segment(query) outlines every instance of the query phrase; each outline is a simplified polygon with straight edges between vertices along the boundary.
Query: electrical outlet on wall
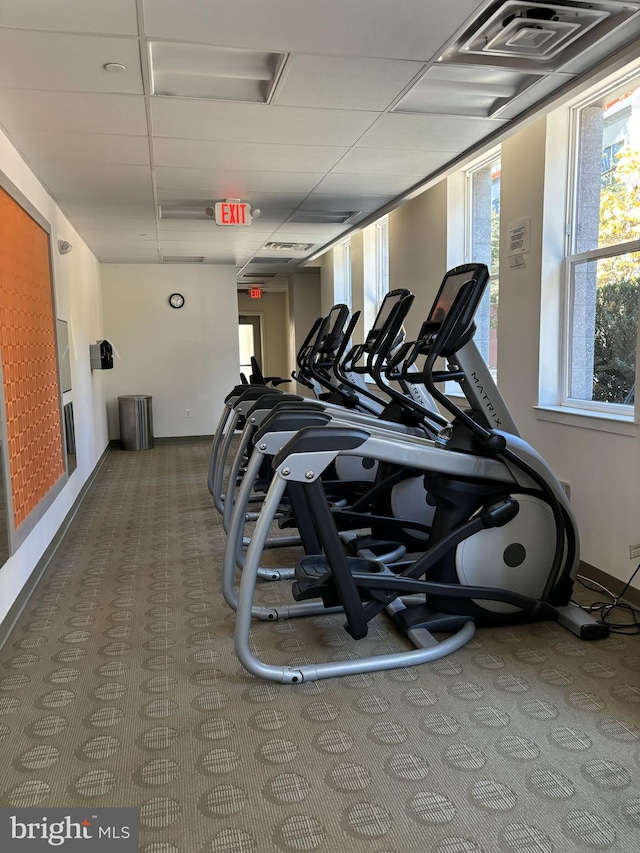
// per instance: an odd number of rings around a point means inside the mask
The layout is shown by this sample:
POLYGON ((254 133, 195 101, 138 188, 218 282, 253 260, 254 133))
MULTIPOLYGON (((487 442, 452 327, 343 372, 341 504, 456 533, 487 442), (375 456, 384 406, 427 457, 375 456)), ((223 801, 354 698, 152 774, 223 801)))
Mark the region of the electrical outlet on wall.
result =
POLYGON ((189 408, 185 408, 184 413, 184 417, 187 418, 191 418, 191 409, 189 408))

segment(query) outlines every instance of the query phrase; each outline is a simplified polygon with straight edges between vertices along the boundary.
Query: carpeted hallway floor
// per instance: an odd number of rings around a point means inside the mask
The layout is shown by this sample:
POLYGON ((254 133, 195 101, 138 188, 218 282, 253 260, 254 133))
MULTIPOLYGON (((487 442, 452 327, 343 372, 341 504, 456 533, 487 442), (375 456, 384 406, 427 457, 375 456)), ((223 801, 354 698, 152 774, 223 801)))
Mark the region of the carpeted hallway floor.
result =
MULTIPOLYGON (((356 853, 543 853, 600 850, 636 853, 640 850, 640 637, 615 636, 598 643, 582 643, 554 623, 479 632, 471 643, 452 657, 419 668, 288 686, 263 683, 243 672, 233 652, 233 618, 218 591, 223 535, 206 486, 209 443, 161 444, 144 453, 111 452, 62 545, 0 656, 0 806, 140 806, 143 853, 263 853, 311 850, 356 853)), ((253 640, 269 660, 328 659, 361 651, 342 628, 339 616, 256 625, 253 640)), ((381 616, 363 646, 380 650, 402 644, 381 616)), ((287 583, 261 586, 262 603, 288 600, 287 583)), ((289 565, 292 553, 269 553, 289 565)))

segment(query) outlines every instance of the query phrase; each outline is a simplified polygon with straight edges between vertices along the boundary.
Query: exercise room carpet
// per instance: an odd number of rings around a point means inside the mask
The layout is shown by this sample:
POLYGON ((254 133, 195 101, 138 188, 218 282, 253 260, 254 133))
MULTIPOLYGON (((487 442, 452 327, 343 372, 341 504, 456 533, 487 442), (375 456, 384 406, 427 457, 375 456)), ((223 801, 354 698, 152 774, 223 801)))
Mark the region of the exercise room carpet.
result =
MULTIPOLYGON (((139 806, 143 853, 262 853, 317 850, 329 853, 478 853, 543 853, 591 850, 639 852, 640 842, 640 638, 616 636, 598 643, 583 643, 555 624, 480 630, 470 644, 449 658, 417 668, 289 686, 262 682, 244 672, 233 654, 234 618, 218 593, 223 533, 206 487, 209 443, 162 444, 145 453, 111 451, 72 526, 0 656, 0 806, 139 806)), ((368 639, 356 644, 343 630, 339 616, 256 624, 253 639, 265 659, 275 662, 338 658, 403 646, 383 616, 373 625, 368 639)), ((289 600, 286 583, 261 585, 263 604, 289 600)), ((287 566, 293 554, 273 551, 269 556, 287 566)))

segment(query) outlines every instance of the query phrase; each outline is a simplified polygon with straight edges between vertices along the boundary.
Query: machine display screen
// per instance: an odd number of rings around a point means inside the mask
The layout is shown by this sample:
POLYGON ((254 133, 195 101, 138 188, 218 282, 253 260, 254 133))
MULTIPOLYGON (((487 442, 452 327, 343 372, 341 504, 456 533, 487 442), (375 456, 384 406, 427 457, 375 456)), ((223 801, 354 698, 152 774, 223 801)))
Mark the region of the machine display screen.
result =
POLYGON ((434 322, 442 324, 446 319, 456 298, 464 285, 468 283, 473 277, 469 271, 451 275, 446 277, 437 296, 435 303, 429 315, 428 322, 434 322))
POLYGON ((388 320, 394 310, 401 300, 407 295, 404 290, 400 293, 396 294, 388 294, 383 301, 372 327, 367 337, 367 345, 371 345, 376 339, 378 334, 388 320))

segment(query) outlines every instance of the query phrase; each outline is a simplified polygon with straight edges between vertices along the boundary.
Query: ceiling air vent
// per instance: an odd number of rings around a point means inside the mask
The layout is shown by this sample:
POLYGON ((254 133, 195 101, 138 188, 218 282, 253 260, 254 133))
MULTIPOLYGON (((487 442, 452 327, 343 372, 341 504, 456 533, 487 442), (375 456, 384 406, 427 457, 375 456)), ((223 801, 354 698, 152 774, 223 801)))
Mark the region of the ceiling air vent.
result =
POLYGON ((541 61, 549 60, 575 40, 608 17, 610 13, 604 9, 593 8, 599 4, 584 6, 523 2, 523 0, 509 0, 495 11, 482 27, 461 45, 460 52, 466 53, 531 59, 541 61))
POLYGON ((541 69, 548 69, 572 58, 578 50, 582 51, 609 31, 620 26, 638 12, 638 7, 622 0, 560 0, 556 3, 536 0, 504 0, 487 6, 482 14, 440 58, 440 62, 489 64, 522 68, 536 66, 541 69))
POLYGON ((162 257, 162 263, 187 264, 200 264, 205 262, 205 256, 186 256, 164 255, 162 257))
POLYGON ((272 250, 294 252, 305 252, 311 250, 316 243, 281 242, 267 242, 264 247, 265 249, 272 250))

